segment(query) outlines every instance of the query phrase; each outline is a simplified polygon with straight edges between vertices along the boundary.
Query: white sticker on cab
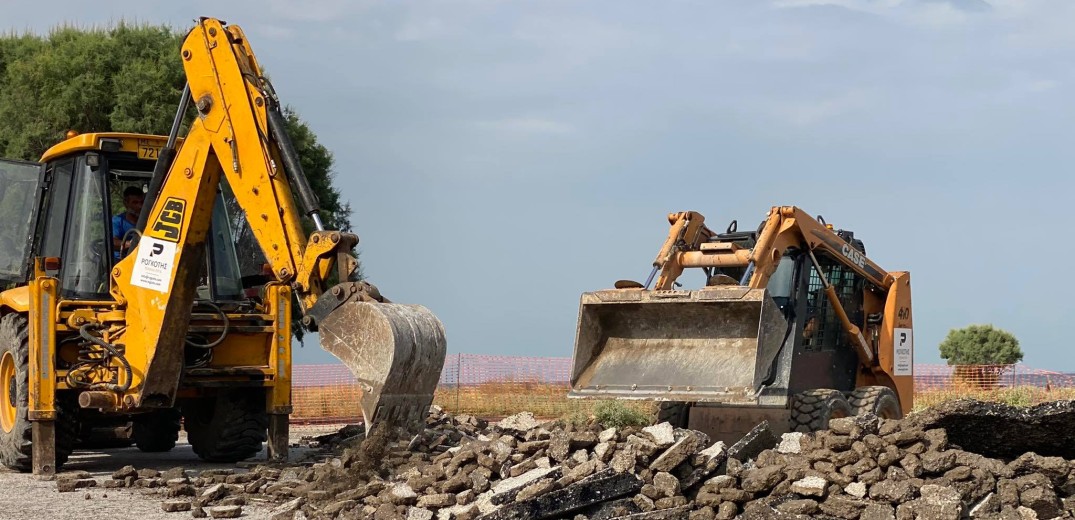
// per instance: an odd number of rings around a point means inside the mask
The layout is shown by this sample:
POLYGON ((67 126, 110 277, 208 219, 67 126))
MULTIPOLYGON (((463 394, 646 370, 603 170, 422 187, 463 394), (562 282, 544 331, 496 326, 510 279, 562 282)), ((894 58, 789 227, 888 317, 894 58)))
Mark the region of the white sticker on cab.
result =
POLYGON ((132 285, 167 293, 171 282, 176 252, 176 243, 165 241, 149 237, 143 236, 139 242, 136 255, 135 266, 132 273, 131 280, 132 285))
POLYGON ((911 328, 894 328, 893 342, 894 354, 894 359, 893 376, 909 376, 913 375, 913 336, 911 328))

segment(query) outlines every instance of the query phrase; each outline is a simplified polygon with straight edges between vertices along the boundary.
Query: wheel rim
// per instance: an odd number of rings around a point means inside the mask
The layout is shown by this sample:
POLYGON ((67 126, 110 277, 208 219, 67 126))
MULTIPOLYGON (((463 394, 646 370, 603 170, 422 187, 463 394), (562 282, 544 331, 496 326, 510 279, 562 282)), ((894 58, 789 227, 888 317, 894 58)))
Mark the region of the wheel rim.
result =
POLYGON ((11 352, 5 352, 0 360, 0 389, 5 395, 0 396, 0 427, 6 433, 10 433, 14 428, 17 417, 17 407, 16 403, 17 385, 15 363, 14 357, 11 352))

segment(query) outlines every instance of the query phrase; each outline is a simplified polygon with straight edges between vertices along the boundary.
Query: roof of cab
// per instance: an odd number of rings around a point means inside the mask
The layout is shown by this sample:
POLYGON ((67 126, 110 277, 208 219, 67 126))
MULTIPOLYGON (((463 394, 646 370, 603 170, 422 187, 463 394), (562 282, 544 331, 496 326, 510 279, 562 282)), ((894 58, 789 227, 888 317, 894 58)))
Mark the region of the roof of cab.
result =
MULTIPOLYGON (((39 162, 47 162, 76 152, 101 149, 103 140, 118 140, 120 144, 119 152, 138 152, 140 147, 160 149, 167 141, 167 136, 114 132, 102 132, 100 133, 91 133, 79 134, 65 140, 51 147, 42 156, 39 162)), ((182 142, 182 137, 177 140, 177 145, 182 142)))

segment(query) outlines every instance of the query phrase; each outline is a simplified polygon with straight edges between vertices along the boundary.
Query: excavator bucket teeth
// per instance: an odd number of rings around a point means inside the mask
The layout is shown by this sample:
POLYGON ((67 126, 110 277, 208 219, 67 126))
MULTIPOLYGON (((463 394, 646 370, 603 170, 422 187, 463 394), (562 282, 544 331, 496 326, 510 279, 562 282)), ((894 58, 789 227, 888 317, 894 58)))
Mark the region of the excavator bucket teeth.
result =
POLYGON ((613 290, 584 293, 581 300, 570 393, 570 397, 614 398, 702 402, 747 403, 756 399, 759 388, 774 371, 773 364, 785 337, 788 323, 765 289, 717 286, 695 291, 669 291, 613 290))
POLYGON ((446 353, 446 341, 443 325, 435 315, 423 306, 391 303, 351 302, 340 305, 319 323, 320 346, 341 360, 355 376, 362 390, 361 405, 367 435, 376 427, 395 432, 402 436, 414 434, 423 429, 440 377, 446 353))

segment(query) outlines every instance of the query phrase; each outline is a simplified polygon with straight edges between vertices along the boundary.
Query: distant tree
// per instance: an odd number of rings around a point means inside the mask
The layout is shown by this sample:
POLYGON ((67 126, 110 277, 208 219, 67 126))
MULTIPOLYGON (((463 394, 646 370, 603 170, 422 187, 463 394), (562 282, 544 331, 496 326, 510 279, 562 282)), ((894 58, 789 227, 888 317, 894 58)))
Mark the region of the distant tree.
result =
MULTIPOLYGON (((185 80, 179 49, 188 29, 176 30, 167 26, 133 25, 122 22, 112 27, 87 29, 69 26, 57 27, 46 36, 10 33, 0 36, 0 128, 0 157, 36 160, 51 146, 63 140, 68 129, 83 132, 127 132, 166 135, 170 130, 185 80)), ((285 120, 307 178, 320 203, 322 220, 327 228, 350 231, 351 208, 334 185, 333 156, 291 106, 284 107, 285 120)), ((245 218, 234 204, 229 209, 244 275, 259 272, 264 258, 249 231, 245 218)), ((181 128, 181 135, 186 132, 193 117, 192 108, 181 128)), ((313 230, 308 218, 304 223, 307 232, 313 230)), ((295 326, 296 335, 301 337, 301 328, 295 326)))
POLYGON ((939 347, 942 358, 946 359, 949 365, 955 365, 955 376, 960 382, 981 387, 995 387, 1001 375, 1009 366, 1022 360, 1024 355, 1015 336, 1010 333, 988 325, 973 325, 957 330, 951 330, 939 347))

